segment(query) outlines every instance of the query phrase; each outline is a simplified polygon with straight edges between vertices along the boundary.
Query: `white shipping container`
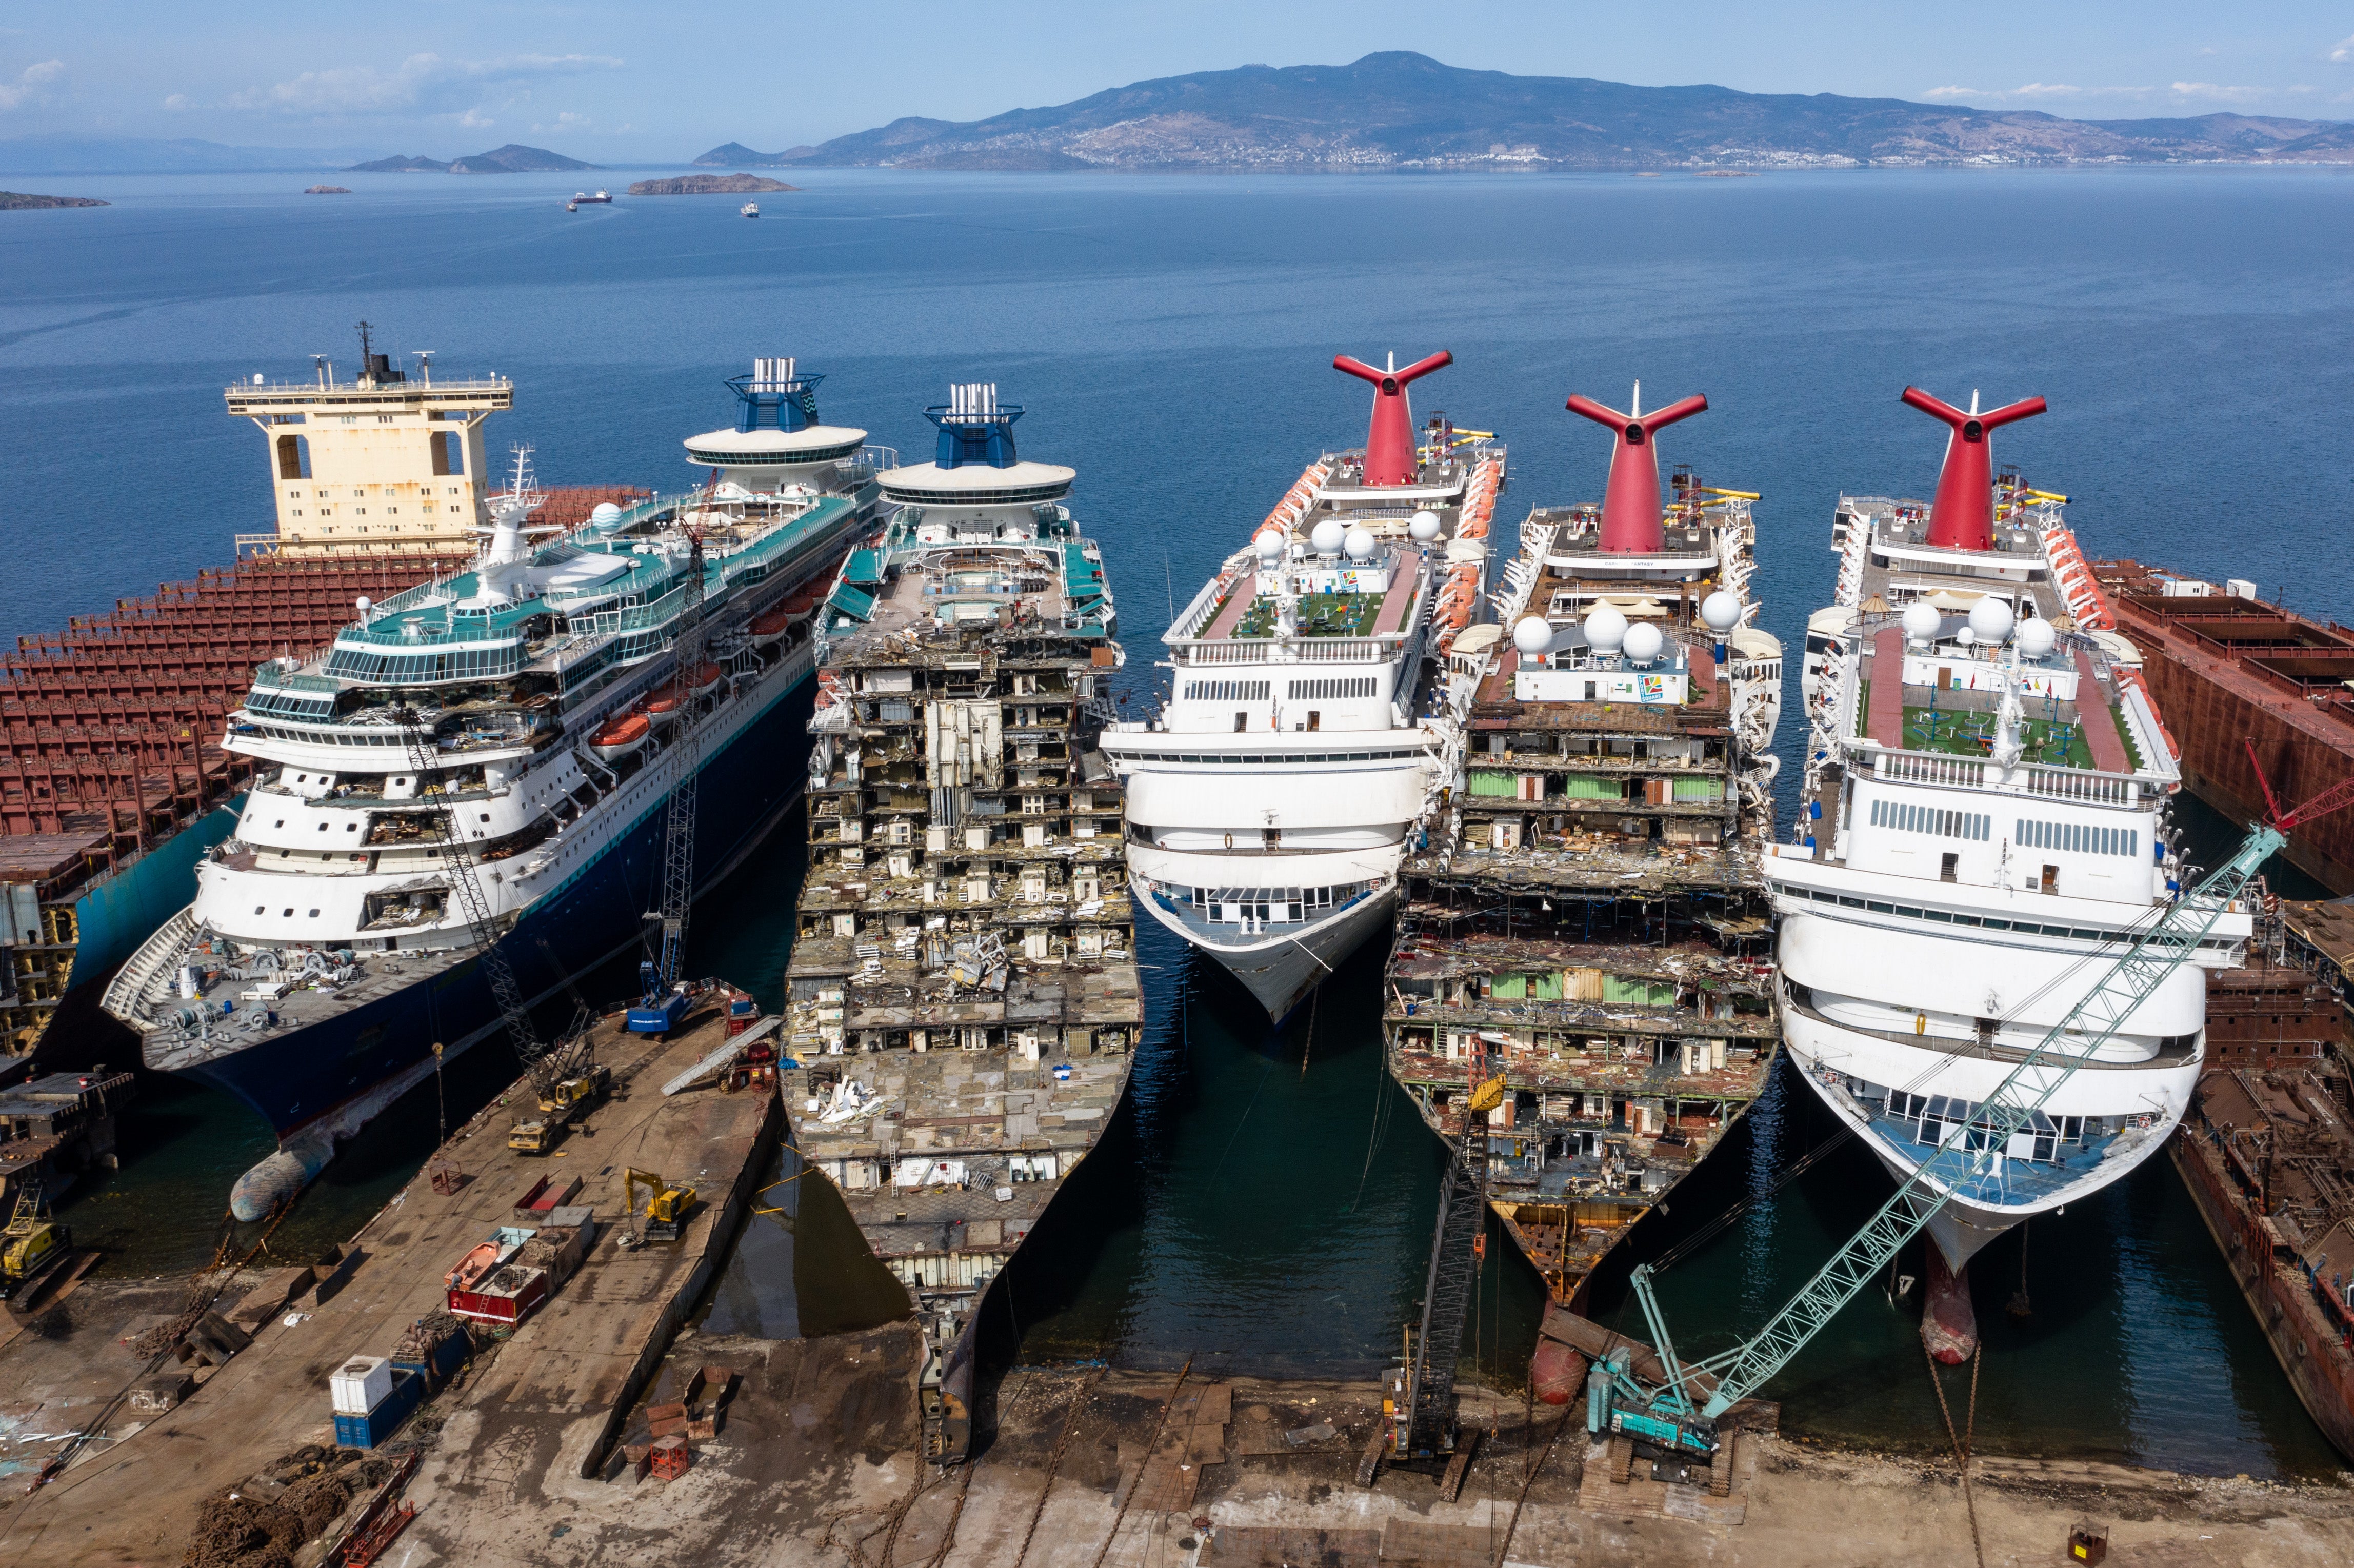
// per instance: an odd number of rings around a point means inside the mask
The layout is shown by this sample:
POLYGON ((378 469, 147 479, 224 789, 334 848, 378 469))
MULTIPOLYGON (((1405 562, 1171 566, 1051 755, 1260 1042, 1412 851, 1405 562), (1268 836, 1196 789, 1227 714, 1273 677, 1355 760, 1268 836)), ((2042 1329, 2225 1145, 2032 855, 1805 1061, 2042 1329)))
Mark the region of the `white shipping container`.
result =
POLYGON ((392 1368, 388 1358, 360 1356, 350 1359, 331 1375, 332 1404, 334 1414, 364 1416, 373 1412, 391 1393, 393 1383, 392 1368))

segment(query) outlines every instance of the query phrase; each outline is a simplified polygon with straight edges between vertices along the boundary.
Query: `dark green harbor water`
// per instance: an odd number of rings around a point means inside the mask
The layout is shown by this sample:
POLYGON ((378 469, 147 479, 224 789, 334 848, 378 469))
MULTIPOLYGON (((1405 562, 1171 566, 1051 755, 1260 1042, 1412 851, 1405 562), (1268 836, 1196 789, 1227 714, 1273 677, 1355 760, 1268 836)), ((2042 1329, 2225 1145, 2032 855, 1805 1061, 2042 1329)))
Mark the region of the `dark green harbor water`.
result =
MULTIPOLYGON (((1827 525, 1838 491, 1923 491, 1943 437, 1894 400, 1907 380, 1952 397, 2049 396, 2052 414, 2003 431, 2001 457, 2068 494, 2085 548, 2265 582, 2302 609, 2347 620, 2354 557, 2310 543, 2344 533, 2354 360, 2342 259, 2354 246, 2354 180, 2319 170, 1787 174, 1745 182, 1575 178, 1047 178, 818 172, 755 226, 723 203, 625 203, 567 216, 555 179, 378 183, 326 205, 273 175, 84 181, 111 208, 15 214, 0 238, 0 425, 14 544, 42 568, 0 578, 0 632, 35 631, 217 562, 270 511, 260 442, 220 413, 220 387, 259 370, 301 375, 366 314, 396 347, 434 346, 437 368, 514 376, 518 407, 491 427, 491 450, 530 440, 547 482, 687 482, 676 441, 726 417, 721 380, 754 354, 790 353, 826 373, 825 414, 917 450, 942 384, 985 376, 1027 406, 1023 451, 1078 467, 1075 508, 1105 545, 1131 656, 1124 684, 1148 694, 1165 619, 1320 448, 1360 439, 1363 388, 1327 369, 1332 353, 1456 353, 1417 405, 1506 435, 1513 473, 1500 515, 1598 494, 1606 452, 1560 411, 1566 392, 1711 397, 1667 458, 1761 491, 1758 593, 1787 647, 1831 587, 1827 525), (80 431, 130 385, 141 427, 112 471, 153 503, 92 519, 80 431), (2263 408, 2242 439, 2215 440, 2205 408, 2263 408), (2251 506, 2296 475, 2296 504, 2251 506)), ((1373 999, 1381 953, 1360 954, 1299 1021, 1272 1033, 1235 987, 1147 934, 1150 1027, 1125 1109, 1011 1270, 991 1355, 1272 1372, 1368 1373, 1414 1312, 1430 1233, 1440 1151, 1382 1071, 1373 999)), ((2227 1474, 2316 1475, 2337 1462, 2296 1405, 2171 1172, 2164 1161, 1986 1254, 1975 1273, 1988 1347, 1976 1429, 1983 1450, 2102 1456, 2227 1474), (2015 1323, 2002 1309, 2023 1274, 2033 1316, 2015 1323)), ((1837 1150, 1768 1199, 1776 1177, 1829 1133, 1807 1094, 1783 1080, 1598 1282, 1598 1311, 1621 1311, 1624 1271, 1748 1197, 1761 1200, 1662 1279, 1682 1348, 1714 1350, 1764 1319, 1889 1190, 1859 1150, 1837 1150)), ((74 1194, 64 1214, 120 1273, 180 1273, 212 1257, 228 1184, 270 1147, 260 1122, 217 1095, 152 1078, 126 1121, 124 1170, 74 1194)), ((1799 1433, 1929 1449, 1945 1439, 1909 1309, 1867 1296, 1770 1389, 1799 1433)), ((879 1310, 843 1215, 787 1188, 748 1231, 705 1311, 712 1325, 780 1334, 848 1326, 879 1310)), ((306 1196, 272 1245, 292 1257, 349 1234, 418 1169, 441 1125, 430 1084, 370 1127, 306 1196)), ((697 910, 692 963, 776 1001, 800 868, 798 825, 697 910)), ((1522 1375, 1540 1301, 1535 1279, 1495 1236, 1464 1354, 1500 1381, 1522 1375)), ((487 1045, 452 1065, 440 1090, 453 1125, 511 1081, 513 1063, 487 1045)), ((1781 736, 1789 782, 1804 739, 1793 701, 1781 736)), ((627 964, 587 985, 602 1001, 632 989, 627 964)))

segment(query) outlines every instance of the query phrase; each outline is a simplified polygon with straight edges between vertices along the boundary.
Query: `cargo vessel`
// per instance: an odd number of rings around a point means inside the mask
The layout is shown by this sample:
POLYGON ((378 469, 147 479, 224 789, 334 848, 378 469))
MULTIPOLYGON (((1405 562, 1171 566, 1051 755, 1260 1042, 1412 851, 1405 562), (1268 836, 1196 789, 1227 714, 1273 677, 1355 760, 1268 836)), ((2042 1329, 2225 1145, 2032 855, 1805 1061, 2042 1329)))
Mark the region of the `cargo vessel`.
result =
POLYGON ((2349 965, 2354 965, 2354 912, 2341 904, 2274 901, 2258 933, 2270 938, 2246 967, 2210 978, 2210 1060, 2169 1155, 2292 1388, 2331 1444, 2354 1461, 2354 1092, 2349 1092, 2349 965))
POLYGON ((810 620, 850 539, 873 513, 878 457, 860 430, 817 421, 814 376, 767 358, 729 384, 740 404, 737 427, 687 439, 687 461, 716 471, 706 488, 614 510, 574 532, 539 527, 524 459, 469 569, 360 609, 323 654, 265 662, 229 725, 227 747, 260 768, 235 829, 197 865, 196 898, 143 944, 105 991, 106 1010, 138 1031, 148 1067, 197 1076, 241 1098, 269 1121, 281 1150, 240 1182, 231 1207, 250 1218, 314 1175, 345 1138, 446 1059, 501 1027, 467 910, 446 861, 464 854, 526 999, 553 995, 574 976, 639 944, 661 878, 671 744, 692 709, 699 730, 695 888, 726 877, 797 801, 812 664, 810 620), (706 640, 704 658, 679 668, 672 644, 691 607, 706 640))
MULTIPOLYGON (((2309 800, 2354 772, 2354 629, 2314 619, 2260 598, 2257 583, 2243 578, 2219 583, 2119 560, 2089 563, 2100 597, 2085 612, 2129 638, 2138 653, 2142 673, 2184 748, 2181 775, 2187 789, 2234 822, 2263 820, 2265 801, 2246 748, 2251 741, 2281 800, 2309 800)), ((2354 819, 2340 811, 2299 823, 2290 831, 2285 858, 2338 896, 2354 894, 2354 819)))
POLYGON ((1405 891, 1384 984, 1388 1068, 1433 1128, 1452 1143, 1469 1113, 1485 1116, 1487 1201, 1559 1305, 1580 1312, 1603 1257, 1716 1146, 1763 1088, 1778 1044, 1762 855, 1773 831, 1774 738, 1782 678, 1779 643, 1755 626, 1753 493, 1711 488, 1688 469, 1676 469, 1663 513, 1655 432, 1706 408, 1697 396, 1643 415, 1638 387, 1628 414, 1575 397, 1568 408, 1611 429, 1614 450, 1603 503, 1532 510, 1497 593, 1498 624, 1472 627, 1456 641, 1450 662, 1474 686, 1461 768, 1401 872, 1405 891), (1500 1075, 1504 1092, 1490 1110, 1469 1113, 1469 1090, 1500 1075))
POLYGON ((1098 741, 1114 710, 1108 683, 1123 659, 1101 556, 1064 504, 1076 471, 1018 457, 1012 427, 1022 412, 984 383, 961 385, 927 415, 938 428, 937 460, 878 476, 890 521, 848 559, 822 609, 820 694, 808 771, 810 858, 787 976, 785 1096, 799 1154, 837 1187, 875 1255, 903 1283, 924 1327, 928 1355, 920 1379, 928 1457, 960 1463, 971 1441, 976 1327, 1004 1268, 1119 1108, 1143 1016, 1123 859, 1121 789, 1098 741))
POLYGON ((1126 781, 1129 806, 1129 878, 1140 908, 1230 972, 1279 1022, 1393 916, 1409 833, 1458 768, 1472 678, 1449 655, 1485 609, 1490 523, 1504 480, 1506 452, 1488 433, 1458 430, 1438 415, 1416 439, 1407 387, 1452 362, 1444 351, 1405 367, 1376 368, 1342 355, 1334 366, 1375 387, 1366 446, 1321 455, 1309 466, 1255 533, 1180 611, 1165 636, 1172 686, 1157 719, 1115 726, 1104 747, 1126 781))
MULTIPOLYGON (((1980 1102, 2081 997, 2089 966, 2111 959, 2187 885, 2169 814, 2180 780, 2176 751, 2128 644, 2095 615, 2098 588, 2062 513, 2065 498, 1993 471, 1988 444, 1996 428, 2044 412, 2041 397, 1980 413, 1907 387, 1903 399, 1950 429, 1934 501, 1841 495, 1831 531, 1840 566, 1836 602, 1809 620, 1803 686, 1810 729, 1802 820, 1764 866, 1779 919, 1780 1001, 1787 1051, 1809 1087, 1900 1181, 1947 1143, 1981 1138, 1980 1102)), ((1992 1162, 1930 1220, 1928 1335, 1940 1360, 1964 1360, 1976 1341, 1963 1271, 1974 1253, 2016 1224, 2095 1193, 2156 1154, 2182 1116, 2205 1056, 2205 971, 2238 964, 2252 925, 2245 908, 2232 908, 2189 964, 2165 978, 1992 1162)))

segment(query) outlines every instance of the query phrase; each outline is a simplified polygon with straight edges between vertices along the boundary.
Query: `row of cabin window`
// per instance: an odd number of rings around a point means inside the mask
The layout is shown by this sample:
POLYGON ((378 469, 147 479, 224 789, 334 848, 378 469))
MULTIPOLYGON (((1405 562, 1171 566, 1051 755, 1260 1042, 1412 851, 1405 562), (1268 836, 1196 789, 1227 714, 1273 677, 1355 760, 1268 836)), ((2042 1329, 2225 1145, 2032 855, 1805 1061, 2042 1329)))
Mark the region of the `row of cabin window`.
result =
POLYGON ((1988 814, 1958 811, 1885 800, 1873 800, 1871 820, 1873 826, 1893 828, 1899 831, 1981 842, 1990 838, 1991 820, 1988 814))
POLYGON ((2023 847, 2068 851, 2112 856, 2138 857, 2140 835, 2137 830, 2097 826, 2093 824, 2020 820, 2017 823, 2017 842, 2023 847))

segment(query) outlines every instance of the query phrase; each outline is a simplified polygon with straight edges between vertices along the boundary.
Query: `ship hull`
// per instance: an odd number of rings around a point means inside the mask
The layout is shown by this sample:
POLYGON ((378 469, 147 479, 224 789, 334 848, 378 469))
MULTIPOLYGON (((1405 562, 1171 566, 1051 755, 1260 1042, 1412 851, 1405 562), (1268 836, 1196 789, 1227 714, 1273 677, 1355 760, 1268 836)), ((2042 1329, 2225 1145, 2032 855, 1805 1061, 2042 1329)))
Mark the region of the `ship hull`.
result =
POLYGON ((1320 983, 1379 930, 1385 929, 1396 903, 1395 881, 1315 926, 1278 928, 1278 934, 1257 939, 1228 942, 1205 940, 1202 933, 1172 913, 1150 889, 1132 880, 1131 896, 1161 924, 1221 966, 1247 990, 1278 1025, 1285 1022, 1320 983))
MULTIPOLYGON (((178 1068, 244 1101, 270 1122, 281 1142, 346 1137, 434 1070, 433 1044, 442 1042, 445 1060, 503 1027, 480 960, 470 958, 390 995, 303 1028, 268 1034, 233 1054, 178 1068)), ((567 980, 623 953, 642 940, 645 910, 659 899, 666 813, 661 798, 571 882, 527 910, 501 942, 524 991, 535 1003, 557 994, 567 980)), ((705 762, 697 773, 698 895, 708 891, 747 858, 801 798, 810 742, 806 728, 815 685, 805 673, 705 762)))

